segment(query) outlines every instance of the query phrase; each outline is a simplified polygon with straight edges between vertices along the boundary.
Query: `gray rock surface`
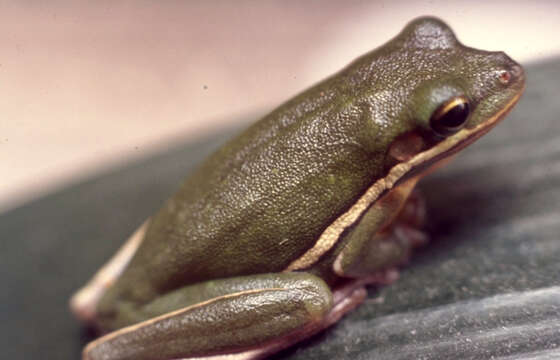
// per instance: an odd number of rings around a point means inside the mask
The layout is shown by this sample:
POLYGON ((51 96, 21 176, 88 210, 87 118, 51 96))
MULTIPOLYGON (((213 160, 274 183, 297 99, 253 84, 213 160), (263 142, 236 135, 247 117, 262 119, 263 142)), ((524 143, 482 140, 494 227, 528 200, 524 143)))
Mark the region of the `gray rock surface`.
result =
MULTIPOLYGON (((372 288, 365 303, 330 329, 277 355, 273 359, 560 359, 560 182, 560 59, 528 66, 528 81, 526 94, 512 114, 493 131, 461 154, 454 162, 420 183, 429 207, 428 229, 432 239, 430 244, 416 253, 409 265, 402 269, 400 280, 389 286, 372 288)), ((4 288, 0 295, 0 343, 3 359, 78 359, 82 345, 92 338, 71 316, 67 309, 67 299, 119 246, 132 230, 156 209, 197 162, 232 133, 228 132, 205 142, 192 143, 113 171, 60 191, 0 216, 0 278, 4 288)))

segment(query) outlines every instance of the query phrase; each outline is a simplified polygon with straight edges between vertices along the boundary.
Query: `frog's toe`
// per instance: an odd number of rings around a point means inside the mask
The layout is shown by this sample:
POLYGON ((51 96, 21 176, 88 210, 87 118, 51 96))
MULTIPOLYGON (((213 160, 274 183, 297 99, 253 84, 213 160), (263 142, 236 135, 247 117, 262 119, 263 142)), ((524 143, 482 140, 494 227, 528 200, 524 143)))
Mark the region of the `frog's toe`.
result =
POLYGON ((424 245, 429 242, 429 235, 425 232, 421 230, 411 227, 404 225, 398 225, 393 229, 395 240, 399 242, 406 248, 416 248, 424 245))

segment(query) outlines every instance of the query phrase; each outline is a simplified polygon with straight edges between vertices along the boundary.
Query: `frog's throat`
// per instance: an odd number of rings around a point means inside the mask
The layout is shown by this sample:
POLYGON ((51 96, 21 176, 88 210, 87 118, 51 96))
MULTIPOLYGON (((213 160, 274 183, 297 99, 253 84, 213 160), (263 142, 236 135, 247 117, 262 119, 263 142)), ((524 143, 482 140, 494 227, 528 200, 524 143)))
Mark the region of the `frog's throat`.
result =
POLYGON ((487 120, 471 129, 465 128, 450 136, 433 147, 416 155, 407 161, 395 165, 384 178, 380 179, 367 189, 363 195, 345 212, 323 231, 313 247, 308 250, 301 256, 289 264, 283 271, 291 271, 309 268, 334 246, 345 230, 357 222, 364 213, 377 199, 396 185, 436 163, 459 151, 492 129, 500 120, 504 118, 518 101, 523 93, 523 88, 506 105, 487 120))

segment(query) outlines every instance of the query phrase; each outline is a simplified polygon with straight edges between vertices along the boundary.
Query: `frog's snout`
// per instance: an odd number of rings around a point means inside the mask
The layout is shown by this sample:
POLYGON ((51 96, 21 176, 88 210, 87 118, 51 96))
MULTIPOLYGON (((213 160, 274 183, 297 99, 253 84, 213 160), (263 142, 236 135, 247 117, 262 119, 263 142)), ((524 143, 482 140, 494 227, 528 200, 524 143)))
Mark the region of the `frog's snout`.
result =
POLYGON ((499 74, 498 80, 503 84, 509 86, 514 86, 523 87, 525 82, 525 73, 521 65, 520 65, 503 52, 496 52, 496 59, 498 63, 502 63, 500 67, 503 67, 503 71, 499 74))

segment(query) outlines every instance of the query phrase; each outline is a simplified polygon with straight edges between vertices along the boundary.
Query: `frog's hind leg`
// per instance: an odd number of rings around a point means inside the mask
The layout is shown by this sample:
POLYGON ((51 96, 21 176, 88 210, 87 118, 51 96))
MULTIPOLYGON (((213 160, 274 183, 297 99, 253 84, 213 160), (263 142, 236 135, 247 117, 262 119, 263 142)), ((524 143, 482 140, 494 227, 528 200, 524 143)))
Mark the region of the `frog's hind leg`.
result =
POLYGON ((324 281, 312 274, 301 272, 254 275, 209 281, 178 289, 134 310, 123 308, 105 315, 100 308, 100 316, 121 316, 113 320, 115 324, 130 321, 141 321, 109 334, 89 344, 84 351, 84 360, 126 360, 216 359, 238 360, 259 359, 299 341, 334 323, 344 314, 359 304, 365 298, 365 289, 360 286, 349 288, 345 296, 333 301, 333 294, 324 281))
POLYGON ((106 292, 109 287, 115 282, 138 249, 143 239, 149 223, 149 218, 134 232, 119 250, 92 278, 87 284, 76 292, 70 299, 70 308, 77 318, 86 323, 93 323, 96 313, 96 308, 99 301, 106 292))

